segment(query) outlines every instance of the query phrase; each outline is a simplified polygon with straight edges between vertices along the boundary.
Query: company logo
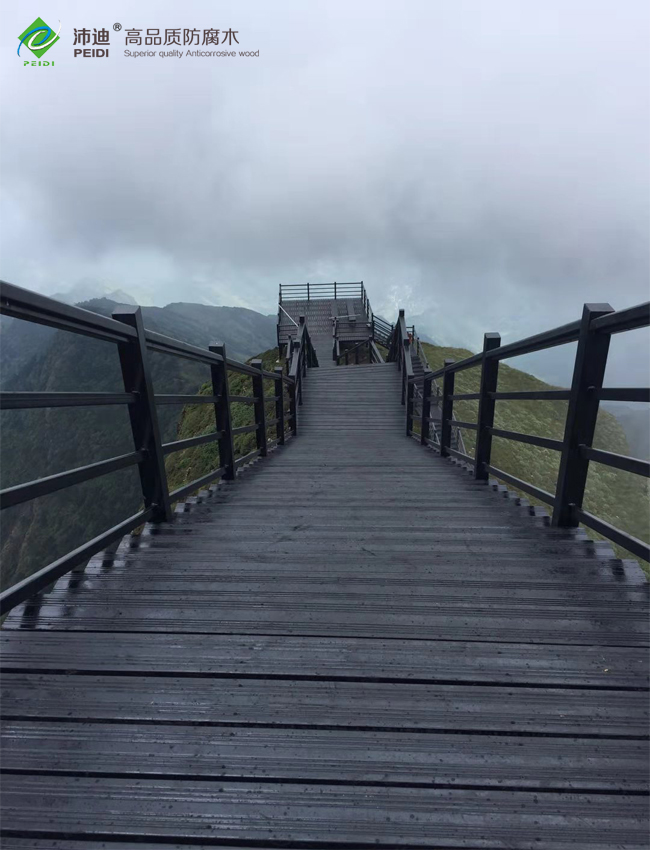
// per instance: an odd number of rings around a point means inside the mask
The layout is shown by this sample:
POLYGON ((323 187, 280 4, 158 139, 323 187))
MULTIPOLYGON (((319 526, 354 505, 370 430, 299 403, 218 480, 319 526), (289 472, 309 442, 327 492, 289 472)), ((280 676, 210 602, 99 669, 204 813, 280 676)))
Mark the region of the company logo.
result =
POLYGON ((20 48, 24 45, 39 59, 54 44, 59 40, 59 35, 61 27, 60 21, 58 30, 55 34, 52 29, 39 17, 18 37, 20 41, 17 52, 20 57, 20 48))

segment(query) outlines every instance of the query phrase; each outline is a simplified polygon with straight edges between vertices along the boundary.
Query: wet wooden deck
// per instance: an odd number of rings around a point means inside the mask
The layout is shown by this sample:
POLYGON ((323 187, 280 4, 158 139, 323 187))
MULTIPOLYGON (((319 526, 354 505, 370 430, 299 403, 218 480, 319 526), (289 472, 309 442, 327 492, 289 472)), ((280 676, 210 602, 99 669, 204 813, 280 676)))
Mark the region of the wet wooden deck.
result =
POLYGON ((310 370, 297 438, 191 505, 173 522, 124 541, 116 552, 61 580, 39 607, 25 605, 11 613, 1 634, 3 668, 3 850, 194 847, 279 847, 648 848, 648 586, 636 565, 615 559, 608 544, 589 542, 581 533, 547 528, 544 519, 405 437, 395 364, 310 370))

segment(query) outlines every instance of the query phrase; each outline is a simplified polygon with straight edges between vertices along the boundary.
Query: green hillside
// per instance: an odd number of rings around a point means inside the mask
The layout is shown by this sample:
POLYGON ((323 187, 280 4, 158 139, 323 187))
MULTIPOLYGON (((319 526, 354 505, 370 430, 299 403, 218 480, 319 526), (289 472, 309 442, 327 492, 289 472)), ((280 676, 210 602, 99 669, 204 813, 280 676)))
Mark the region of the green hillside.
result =
MULTIPOLYGON (((166 460, 166 465, 169 489, 172 491, 218 468, 220 464, 218 444, 214 443, 173 453, 166 460)), ((178 426, 177 439, 185 439, 190 437, 212 433, 216 430, 214 412, 210 404, 184 406, 178 426)), ((254 424, 254 414, 253 405, 240 402, 231 402, 231 416, 233 428, 254 424)), ((252 380, 250 376, 229 372, 229 391, 231 395, 252 396, 252 380)), ((234 439, 235 457, 239 458, 256 448, 255 432, 236 435, 234 439)), ((278 365, 283 365, 276 347, 250 359, 261 359, 264 370, 271 371, 278 365)), ((267 419, 275 419, 275 404, 272 399, 265 406, 267 419)), ((274 395, 274 381, 264 380, 265 393, 267 397, 274 395)), ((213 389, 210 382, 201 385, 199 393, 203 395, 210 395, 213 389)), ((267 439, 272 439, 274 432, 272 428, 267 428, 267 439)))
MULTIPOLYGON (((3 511, 0 539, 2 563, 1 588, 6 588, 138 511, 141 505, 141 488, 136 468, 119 471, 3 511)), ((8 487, 129 452, 134 448, 127 410, 124 406, 8 410, 0 412, 0 485, 8 487)), ((11 319, 2 326, 3 390, 122 392, 123 386, 116 345, 11 319)), ((145 325, 150 329, 204 347, 217 338, 226 343, 229 355, 242 360, 260 348, 272 345, 276 335, 275 318, 239 308, 213 307, 176 303, 165 308, 143 308, 145 325)), ((210 376, 208 366, 151 351, 152 378, 156 393, 190 394, 210 376)), ((158 405, 157 410, 164 442, 174 439, 183 407, 175 405, 158 405)), ((82 305, 102 315, 109 315, 117 305, 105 298, 82 305)))
MULTIPOLYGON (((650 505, 648 483, 641 477, 591 462, 584 503, 586 510, 642 540, 650 541, 650 505)), ((554 451, 494 437, 491 460, 493 465, 549 492, 554 493, 559 463, 559 454, 554 451)), ((495 413, 495 428, 563 440, 567 402, 557 401, 498 401, 495 413)), ((600 410, 594 442, 594 447, 622 454, 631 454, 624 431, 613 414, 600 410)), ((500 362, 498 390, 506 392, 558 389, 531 375, 500 362)), ((443 367, 445 359, 462 360, 473 353, 465 349, 441 347, 423 344, 429 364, 434 371, 443 367)), ((479 390, 479 369, 475 368, 457 373, 455 388, 456 393, 473 393, 479 390)), ((477 419, 477 401, 454 402, 454 412, 459 420, 471 422, 477 419)), ((475 433, 465 429, 463 436, 468 454, 474 454, 475 433)), ((645 562, 641 562, 644 569, 649 570, 645 562)), ((630 556, 621 549, 621 555, 630 556)))
MULTIPOLYGON (((643 540, 650 540, 650 521, 648 488, 644 480, 628 473, 591 463, 584 507, 599 517, 643 540)), ((549 492, 554 492, 559 460, 559 453, 496 437, 493 442, 492 464, 549 492)), ((559 439, 563 438, 567 403, 552 401, 506 401, 498 403, 495 416, 495 427, 559 439)), ((214 444, 172 455, 167 461, 171 489, 179 487, 219 466, 218 447, 214 444)), ((594 443, 596 447, 624 454, 630 453, 624 431, 612 414, 601 410, 594 443)), ((214 418, 210 406, 201 405, 184 408, 177 436, 182 439, 214 431, 214 418)), ((504 391, 542 390, 555 388, 528 373, 500 364, 498 389, 504 391)), ((469 350, 423 344, 431 369, 442 368, 445 359, 461 360, 471 355, 469 350)), ((456 375, 456 392, 478 392, 479 371, 473 368, 456 375)), ((477 402, 456 402, 455 411, 460 421, 477 421, 477 402)), ((234 426, 252 423, 252 414, 250 405, 232 404, 234 426)), ((245 376, 230 375, 231 394, 249 394, 251 380, 245 376)), ((255 447, 254 433, 236 437, 238 456, 246 453, 255 447)), ((277 348, 261 354, 266 369, 273 369, 277 360, 277 348)), ((465 431, 463 435, 468 453, 474 453, 474 432, 465 431)), ((206 394, 211 391, 207 383, 200 391, 206 394)), ((630 557, 629 553, 619 550, 622 557, 630 557)), ((269 407, 267 416, 274 416, 269 407)))

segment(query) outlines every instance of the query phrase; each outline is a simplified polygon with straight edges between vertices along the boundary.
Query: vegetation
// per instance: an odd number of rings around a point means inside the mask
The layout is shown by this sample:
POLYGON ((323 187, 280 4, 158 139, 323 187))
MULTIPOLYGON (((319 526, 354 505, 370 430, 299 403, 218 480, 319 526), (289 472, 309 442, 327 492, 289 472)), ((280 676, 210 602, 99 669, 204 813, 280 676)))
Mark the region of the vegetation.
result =
MULTIPOLYGON (((2 511, 2 588, 8 587, 131 515, 142 507, 138 471, 132 467, 2 511)), ((1 487, 8 487, 133 451, 132 437, 127 410, 123 406, 84 408, 58 408, 0 412, 2 439, 0 446, 1 487)), ((116 345, 16 320, 2 322, 3 389, 25 391, 75 391, 122 392, 123 386, 116 345)), ((239 308, 204 307, 190 304, 179 304, 161 308, 143 308, 144 322, 149 329, 205 347, 216 338, 225 342, 230 356, 242 359, 275 340, 275 318, 239 308)), ((208 367, 191 361, 153 352, 151 358, 153 384, 158 393, 192 393, 210 376, 208 367)), ((188 416, 178 405, 158 405, 158 415, 164 442, 174 439, 181 416, 188 416)), ((98 313, 108 316, 117 305, 105 298, 82 305, 98 313)), ((249 443, 254 435, 242 435, 238 442, 249 443)), ((251 415, 252 411, 240 410, 236 416, 251 415)), ((213 408, 203 405, 203 414, 213 408)))
MULTIPOLYGON (((166 466, 169 489, 172 491, 201 477, 218 468, 221 464, 217 442, 181 451, 168 456, 166 466)), ((177 430, 177 440, 212 433, 216 430, 214 410, 210 404, 187 405, 183 410, 177 430)), ((254 412, 252 404, 243 402, 231 402, 231 418, 233 428, 254 424, 254 412)), ((252 396, 252 378, 246 375, 229 372, 229 393, 234 396, 252 396)), ((235 458, 241 457, 256 449, 256 436, 254 432, 234 436, 235 458)), ((264 370, 272 372, 277 365, 284 365, 277 348, 272 348, 252 359, 261 359, 264 370)), ((275 419, 275 403, 272 398, 265 405, 266 420, 275 419)), ((274 396, 274 381, 264 380, 264 395, 268 398, 274 396)), ((209 382, 202 385, 198 392, 203 395, 211 395, 212 387, 209 382)), ((272 439, 272 428, 267 428, 267 439, 272 439)), ((285 393, 285 411, 287 408, 287 397, 285 393)))
MULTIPOLYGON (((583 508, 600 518, 644 541, 650 541, 650 503, 647 481, 638 476, 591 462, 583 508)), ((560 457, 556 452, 501 438, 493 438, 492 465, 554 494, 560 457)), ((506 430, 563 440, 567 401, 497 401, 494 426, 506 430)), ((600 410, 594 442, 596 448, 627 455, 630 451, 623 428, 613 414, 600 410)), ((500 363, 498 390, 506 392, 558 389, 529 374, 500 363)), ((472 355, 468 350, 423 344, 430 367, 434 370, 442 369, 445 359, 461 360, 472 355)), ((475 368, 456 373, 455 392, 460 393, 476 393, 479 388, 480 369, 475 368)), ((460 421, 474 422, 477 418, 477 402, 473 401, 454 402, 454 413, 460 421)), ((463 436, 467 453, 474 455, 475 433, 464 429, 463 436)), ((640 562, 647 573, 648 564, 640 562)), ((623 557, 631 556, 621 550, 623 557)), ((598 536, 588 530, 589 535, 598 536)), ((536 501, 526 495, 531 502, 536 501)))

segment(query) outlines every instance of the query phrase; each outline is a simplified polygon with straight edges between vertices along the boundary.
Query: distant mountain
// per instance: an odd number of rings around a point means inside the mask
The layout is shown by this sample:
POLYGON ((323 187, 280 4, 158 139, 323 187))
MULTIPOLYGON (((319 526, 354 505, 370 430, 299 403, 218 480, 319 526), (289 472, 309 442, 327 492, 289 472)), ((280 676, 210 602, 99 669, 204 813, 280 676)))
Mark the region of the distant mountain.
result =
MULTIPOLYGON (((136 468, 122 471, 3 511, 1 537, 3 568, 2 587, 8 586, 138 510, 141 496, 136 468)), ((0 412, 2 439, 0 446, 0 481, 3 488, 129 452, 133 449, 127 410, 120 407, 43 409, 0 412)), ((123 391, 116 345, 16 320, 2 323, 1 349, 3 389, 17 391, 123 391)), ((265 316, 249 309, 178 303, 161 308, 143 307, 144 327, 204 348, 214 341, 225 342, 230 356, 243 360, 276 344, 276 316, 265 316)), ((151 358, 154 387, 158 393, 195 393, 209 376, 209 369, 194 362, 153 352, 151 358)), ((158 414, 165 440, 173 440, 182 406, 158 405, 158 414)), ((107 299, 98 299, 79 305, 103 315, 110 315, 118 304, 107 299)))
POLYGON ((137 304, 136 299, 131 295, 118 288, 113 290, 109 285, 100 283, 94 280, 82 280, 71 286, 68 290, 56 293, 50 297, 68 304, 75 304, 103 298, 122 304, 137 304))

